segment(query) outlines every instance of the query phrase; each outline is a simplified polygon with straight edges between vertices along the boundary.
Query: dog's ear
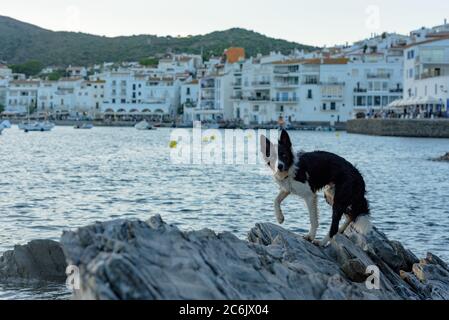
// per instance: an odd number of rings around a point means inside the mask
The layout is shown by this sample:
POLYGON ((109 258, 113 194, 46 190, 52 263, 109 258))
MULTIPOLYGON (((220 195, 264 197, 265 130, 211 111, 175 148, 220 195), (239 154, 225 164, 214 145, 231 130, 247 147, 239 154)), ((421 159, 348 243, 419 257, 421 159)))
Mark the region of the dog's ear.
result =
POLYGON ((293 147, 289 136, 286 130, 283 129, 281 133, 281 136, 279 141, 281 145, 287 146, 289 148, 293 147))
POLYGON ((275 151, 275 147, 268 138, 263 135, 261 135, 260 140, 260 144, 261 148, 260 150, 264 158, 264 159, 267 163, 271 161, 270 160, 275 151))

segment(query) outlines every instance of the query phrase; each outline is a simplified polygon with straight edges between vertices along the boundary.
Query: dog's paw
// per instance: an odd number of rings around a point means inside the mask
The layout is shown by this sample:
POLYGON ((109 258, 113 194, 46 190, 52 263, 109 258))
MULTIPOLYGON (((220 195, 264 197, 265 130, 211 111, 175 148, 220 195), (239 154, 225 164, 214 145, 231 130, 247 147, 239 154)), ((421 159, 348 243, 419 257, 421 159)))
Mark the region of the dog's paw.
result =
POLYGON ((312 235, 309 234, 302 237, 305 239, 305 240, 313 243, 315 241, 315 237, 312 235))
POLYGON ((324 248, 328 246, 329 242, 325 242, 322 240, 315 240, 312 242, 315 246, 319 247, 324 248))
POLYGON ((276 218, 279 224, 283 224, 285 222, 285 218, 283 214, 281 213, 277 213, 276 216, 276 218))

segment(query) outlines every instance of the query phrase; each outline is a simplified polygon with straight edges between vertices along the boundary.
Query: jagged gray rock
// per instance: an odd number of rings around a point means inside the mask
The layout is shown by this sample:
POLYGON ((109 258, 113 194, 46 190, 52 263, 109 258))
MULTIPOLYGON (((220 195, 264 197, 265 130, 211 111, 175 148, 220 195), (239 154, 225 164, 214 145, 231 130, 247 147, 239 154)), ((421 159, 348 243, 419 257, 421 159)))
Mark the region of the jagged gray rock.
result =
POLYGON ((440 157, 433 159, 433 161, 445 162, 449 162, 449 152, 444 155, 440 157))
POLYGON ((229 233, 217 234, 209 230, 184 232, 163 222, 160 216, 155 216, 147 222, 126 220, 119 220, 91 225, 74 232, 65 232, 61 240, 68 263, 80 267, 81 289, 75 292, 75 298, 83 299, 296 299, 449 299, 449 271, 447 265, 437 257, 431 254, 424 260, 420 261, 399 243, 390 241, 375 228, 363 228, 367 223, 352 224, 343 235, 335 236, 328 248, 320 248, 306 241, 302 237, 273 224, 258 224, 248 233, 248 241, 241 240, 229 233), (379 290, 369 290, 365 283, 368 276, 366 272, 368 266, 377 266, 381 273, 379 290))
POLYGON ((0 280, 14 281, 12 280, 25 281, 32 280, 60 282, 65 280, 66 260, 61 245, 57 242, 49 240, 34 240, 25 245, 16 245, 13 250, 7 251, 0 257, 0 280))

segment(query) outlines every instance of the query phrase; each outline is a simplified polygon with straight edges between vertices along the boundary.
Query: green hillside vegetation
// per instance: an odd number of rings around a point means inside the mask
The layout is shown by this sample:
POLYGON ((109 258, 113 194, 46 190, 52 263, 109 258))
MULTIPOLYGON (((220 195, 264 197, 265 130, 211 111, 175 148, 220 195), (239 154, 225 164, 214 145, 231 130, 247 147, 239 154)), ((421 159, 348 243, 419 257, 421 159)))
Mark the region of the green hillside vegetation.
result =
POLYGON ((214 32, 204 35, 181 37, 160 37, 153 35, 139 35, 124 37, 116 37, 112 38, 81 33, 69 32, 56 32, 44 29, 6 17, 0 15, 0 61, 5 61, 10 64, 22 64, 30 61, 39 62, 44 66, 92 65, 104 62, 143 61, 149 63, 154 63, 146 57, 158 57, 168 52, 203 54, 206 59, 212 55, 222 55, 225 48, 235 46, 244 47, 248 56, 252 56, 258 53, 267 54, 271 51, 280 51, 287 54, 294 49, 312 50, 317 48, 279 39, 274 39, 252 31, 238 28, 214 32))

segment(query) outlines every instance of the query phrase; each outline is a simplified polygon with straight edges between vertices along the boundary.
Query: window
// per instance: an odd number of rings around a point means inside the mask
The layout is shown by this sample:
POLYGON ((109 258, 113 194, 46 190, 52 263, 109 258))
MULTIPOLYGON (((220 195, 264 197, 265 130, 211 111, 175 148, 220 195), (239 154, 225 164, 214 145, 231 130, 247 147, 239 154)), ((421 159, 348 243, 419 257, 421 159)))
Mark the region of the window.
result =
POLYGON ((121 103, 126 103, 126 99, 121 99, 121 103))
POLYGON ((257 105, 253 106, 253 112, 259 112, 259 107, 260 106, 257 105))
POLYGON ((115 104, 116 103, 116 99, 112 99, 112 103, 115 104))
POLYGON ((335 102, 331 102, 330 109, 331 110, 336 110, 336 103, 335 102))
POLYGON ((191 93, 191 88, 187 88, 186 93, 186 95, 190 95, 191 93))
POLYGON ((389 102, 388 97, 389 96, 382 96, 382 106, 387 106, 389 102))
POLYGON ((375 96, 374 99, 374 106, 380 106, 381 104, 381 97, 379 96, 375 96))
POLYGON ((308 88, 307 99, 313 99, 313 96, 312 91, 313 90, 309 89, 308 88))
POLYGON ((327 104, 325 103, 323 103, 322 110, 325 111, 327 110, 327 104))

